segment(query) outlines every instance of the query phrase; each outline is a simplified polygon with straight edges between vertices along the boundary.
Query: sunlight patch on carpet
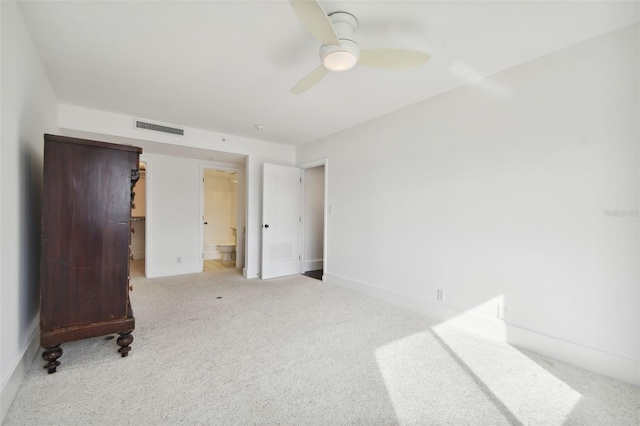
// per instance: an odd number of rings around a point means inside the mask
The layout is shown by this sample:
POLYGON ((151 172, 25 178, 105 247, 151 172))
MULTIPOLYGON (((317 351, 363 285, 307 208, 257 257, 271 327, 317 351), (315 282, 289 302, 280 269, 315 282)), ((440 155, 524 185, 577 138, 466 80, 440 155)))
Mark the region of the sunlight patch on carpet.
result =
POLYGON ((488 339, 476 335, 463 333, 443 324, 390 343, 378 348, 375 353, 376 359, 399 422, 403 424, 411 424, 417 419, 439 418, 442 412, 448 412, 449 419, 454 422, 482 424, 482 419, 503 419, 505 424, 563 424, 582 398, 579 393, 511 346, 493 341, 487 346, 488 339))

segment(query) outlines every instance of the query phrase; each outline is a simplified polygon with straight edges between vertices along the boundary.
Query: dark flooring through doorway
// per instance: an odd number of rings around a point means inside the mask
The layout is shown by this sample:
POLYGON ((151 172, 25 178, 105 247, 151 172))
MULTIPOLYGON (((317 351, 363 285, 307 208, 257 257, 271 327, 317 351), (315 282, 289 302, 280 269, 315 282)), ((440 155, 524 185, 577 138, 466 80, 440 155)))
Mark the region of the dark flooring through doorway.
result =
POLYGON ((317 270, 309 271, 305 272, 304 275, 318 280, 322 280, 323 270, 324 269, 319 269, 321 270, 317 270))

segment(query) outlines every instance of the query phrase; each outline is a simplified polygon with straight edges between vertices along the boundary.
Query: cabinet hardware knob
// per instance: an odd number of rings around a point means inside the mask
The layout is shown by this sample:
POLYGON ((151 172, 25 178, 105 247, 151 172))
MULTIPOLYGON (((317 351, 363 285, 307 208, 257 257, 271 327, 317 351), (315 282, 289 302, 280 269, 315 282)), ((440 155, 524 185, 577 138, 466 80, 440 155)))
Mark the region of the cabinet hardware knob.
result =
POLYGON ((131 291, 133 291, 133 286, 131 283, 129 286, 129 291, 133 292, 131 291))

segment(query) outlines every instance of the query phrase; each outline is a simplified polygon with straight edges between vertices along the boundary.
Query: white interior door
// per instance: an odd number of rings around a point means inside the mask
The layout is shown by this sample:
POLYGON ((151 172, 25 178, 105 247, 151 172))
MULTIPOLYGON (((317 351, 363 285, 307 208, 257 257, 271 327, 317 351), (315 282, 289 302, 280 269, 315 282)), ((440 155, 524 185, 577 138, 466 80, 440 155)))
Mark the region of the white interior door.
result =
POLYGON ((302 212, 302 169, 265 163, 263 173, 263 203, 262 226, 262 257, 261 278, 266 279, 300 273, 301 269, 301 238, 302 226, 301 222, 302 212))

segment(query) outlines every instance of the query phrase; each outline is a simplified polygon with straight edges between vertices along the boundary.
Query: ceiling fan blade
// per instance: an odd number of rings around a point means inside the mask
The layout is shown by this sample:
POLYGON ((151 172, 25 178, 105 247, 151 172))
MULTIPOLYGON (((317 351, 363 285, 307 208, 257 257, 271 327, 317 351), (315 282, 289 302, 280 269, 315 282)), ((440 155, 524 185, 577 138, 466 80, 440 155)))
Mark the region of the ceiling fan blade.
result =
POLYGON ((304 92, 312 87, 316 84, 330 72, 325 67, 321 65, 305 77, 293 87, 290 91, 291 94, 300 94, 304 92))
POLYGON ((326 13, 321 6, 316 0, 289 0, 291 6, 299 19, 311 34, 319 40, 324 45, 340 45, 338 37, 332 24, 326 13))
POLYGON ((427 62, 432 57, 428 54, 420 51, 401 49, 362 49, 360 53, 359 64, 372 67, 391 70, 408 70, 418 68, 427 62))

